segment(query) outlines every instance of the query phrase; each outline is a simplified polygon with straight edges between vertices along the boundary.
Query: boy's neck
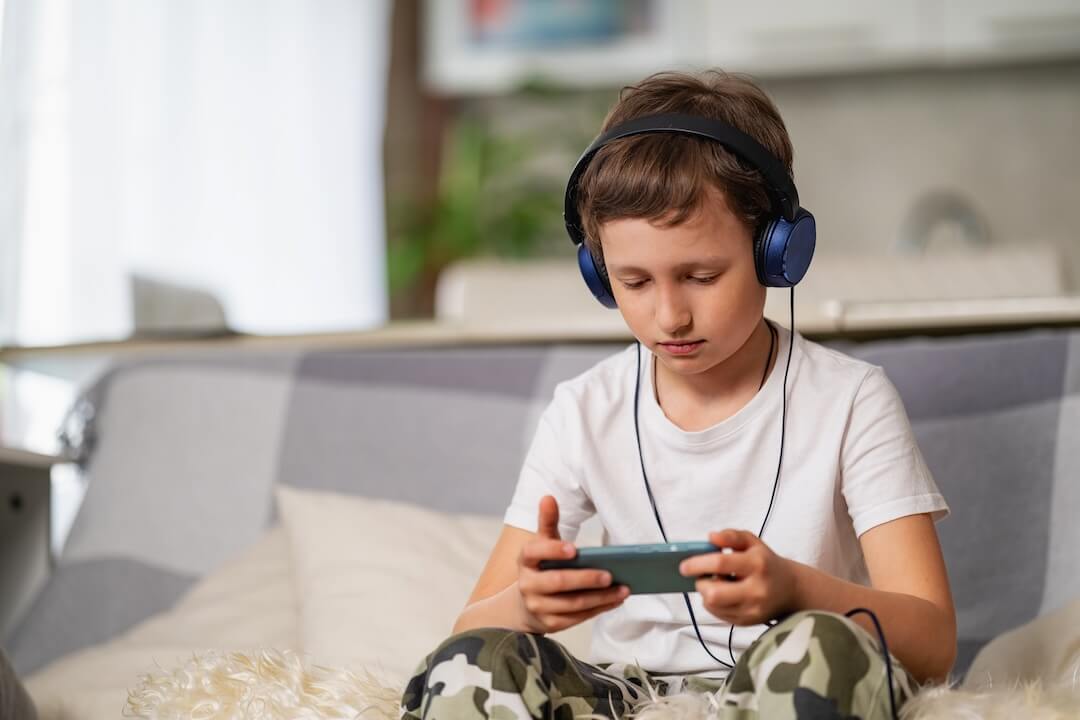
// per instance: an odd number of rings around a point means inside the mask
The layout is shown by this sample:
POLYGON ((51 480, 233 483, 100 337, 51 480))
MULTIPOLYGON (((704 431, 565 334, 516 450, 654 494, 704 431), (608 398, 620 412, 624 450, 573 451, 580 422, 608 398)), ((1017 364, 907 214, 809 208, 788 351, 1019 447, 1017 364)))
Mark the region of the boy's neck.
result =
POLYGON ((684 430, 693 431, 707 428, 735 414, 757 393, 763 377, 771 373, 779 353, 778 342, 770 349, 773 344, 769 326, 763 318, 745 343, 731 357, 703 373, 691 375, 681 375, 671 371, 654 354, 653 359, 653 381, 657 402, 669 419, 684 430))

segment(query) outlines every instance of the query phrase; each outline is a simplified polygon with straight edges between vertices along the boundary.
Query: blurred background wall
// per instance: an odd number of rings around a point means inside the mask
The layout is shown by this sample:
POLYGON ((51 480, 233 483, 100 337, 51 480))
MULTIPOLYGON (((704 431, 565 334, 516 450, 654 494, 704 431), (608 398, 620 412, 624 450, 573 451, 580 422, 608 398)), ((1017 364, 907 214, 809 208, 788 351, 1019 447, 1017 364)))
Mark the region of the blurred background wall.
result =
POLYGON ((1069 257, 1072 282, 1080 278, 1080 235, 1065 211, 1080 192, 1080 62, 1022 67, 994 67, 928 72, 915 72, 766 83, 785 116, 797 152, 796 172, 801 194, 826 227, 822 251, 885 251, 902 249, 905 229, 924 198, 939 191, 957 195, 983 220, 990 244, 1051 243, 1069 257))
MULTIPOLYGON (((819 218, 819 255, 866 258, 867 275, 895 259, 1013 248, 1046 248, 1050 272, 1024 282, 1029 295, 1044 276, 1048 293, 1075 295, 1080 287, 1080 239, 1070 212, 1080 181, 1080 0, 863 2, 831 0, 811 4, 770 0, 743 7, 712 0, 328 0, 324 2, 232 0, 3 0, 0 65, 0 344, 33 345, 148 334, 243 332, 271 334, 363 330, 396 319, 433 317, 440 273, 466 258, 572 260, 560 219, 564 178, 623 86, 655 70, 715 67, 754 74, 776 101, 794 140, 796 178, 804 204, 819 218)), ((931 296, 938 290, 930 284, 911 291, 931 296)))
MULTIPOLYGON (((537 37, 470 41, 445 4, 398 0, 395 11, 390 112, 402 120, 387 127, 387 177, 399 201, 413 193, 432 214, 452 215, 445 203, 500 208, 516 204, 537 217, 532 225, 497 217, 476 232, 488 237, 466 252, 567 257, 569 248, 559 217, 562 187, 569 168, 592 137, 621 87, 653 70, 713 67, 752 73, 771 94, 785 119, 795 145, 795 172, 803 204, 813 210, 819 223, 818 253, 881 258, 1024 247, 1052 250, 1060 278, 1045 278, 1048 290, 1080 288, 1080 235, 1066 210, 1080 190, 1080 2, 995 3, 921 2, 899 8, 883 3, 766 3, 754 9, 717 2, 622 3, 623 16, 654 23, 657 39, 637 41, 640 53, 621 50, 634 42, 592 41, 566 47, 544 36, 545 25, 519 9, 518 15, 537 37), (471 198, 459 172, 485 154, 493 159, 485 171, 473 171, 476 198, 471 198), (484 148, 467 140, 471 130, 500 141, 484 148), (498 159, 501 153, 516 157, 508 174, 498 159)), ((403 216, 391 214, 391 286, 402 287, 393 306, 396 315, 431 313, 433 267, 417 271, 402 246, 417 245, 415 207, 403 216)), ((461 243, 428 231, 428 262, 438 267, 461 243)), ((512 26, 515 3, 475 3, 512 26)))

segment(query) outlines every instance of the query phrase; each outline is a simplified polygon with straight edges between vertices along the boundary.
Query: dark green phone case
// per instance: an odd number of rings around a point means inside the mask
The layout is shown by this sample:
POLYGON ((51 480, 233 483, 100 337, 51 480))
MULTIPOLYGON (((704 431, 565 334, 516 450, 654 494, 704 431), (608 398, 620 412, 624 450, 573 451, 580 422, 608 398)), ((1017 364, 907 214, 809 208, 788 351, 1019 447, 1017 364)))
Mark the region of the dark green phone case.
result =
POLYGON ((632 594, 643 594, 689 592, 695 591, 696 578, 682 576, 677 569, 681 561, 691 556, 719 551, 718 547, 708 542, 676 542, 670 543, 592 547, 579 548, 576 558, 561 560, 544 560, 539 563, 540 569, 602 569, 611 572, 614 584, 628 585, 632 594))

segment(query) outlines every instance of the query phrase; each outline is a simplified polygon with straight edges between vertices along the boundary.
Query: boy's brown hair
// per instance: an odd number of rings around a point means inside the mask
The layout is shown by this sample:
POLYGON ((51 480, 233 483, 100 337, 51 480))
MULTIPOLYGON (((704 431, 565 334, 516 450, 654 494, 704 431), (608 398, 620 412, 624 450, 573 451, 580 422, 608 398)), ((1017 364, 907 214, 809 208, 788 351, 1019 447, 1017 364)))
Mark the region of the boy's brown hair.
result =
MULTIPOLYGON (((700 207, 713 187, 723 193, 732 211, 754 232, 760 221, 771 213, 772 204, 759 171, 714 140, 675 133, 647 133, 614 140, 597 151, 578 181, 577 202, 590 252, 603 265, 598 228, 607 221, 626 218, 644 218, 664 226, 676 226, 686 221, 700 207)), ((714 70, 697 75, 675 72, 656 73, 635 85, 625 87, 603 123, 601 132, 635 118, 663 113, 683 113, 724 121, 754 138, 792 173, 793 147, 780 114, 765 92, 746 76, 714 70)))

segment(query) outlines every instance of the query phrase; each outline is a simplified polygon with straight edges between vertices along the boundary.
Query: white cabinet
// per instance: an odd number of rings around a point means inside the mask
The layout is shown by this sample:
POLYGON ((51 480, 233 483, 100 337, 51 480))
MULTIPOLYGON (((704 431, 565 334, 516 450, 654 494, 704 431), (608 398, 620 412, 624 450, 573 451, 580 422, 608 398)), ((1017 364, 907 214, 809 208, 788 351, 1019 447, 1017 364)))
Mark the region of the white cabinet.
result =
POLYGON ((700 63, 764 74, 793 74, 930 66, 964 65, 973 63, 1080 57, 1080 0, 918 0, 898 3, 879 0, 823 0, 811 3, 782 0, 760 0, 744 6, 720 0, 702 0, 708 41, 700 63))
POLYGON ((702 4, 704 26, 708 35, 701 60, 702 64, 763 74, 796 74, 827 71, 845 71, 899 66, 935 61, 942 39, 941 27, 935 21, 934 0, 918 0, 898 3, 881 0, 827 0, 816 2, 792 2, 784 0, 756 0, 750 3, 704 0, 702 4))
MULTIPOLYGON (((428 0, 425 6, 425 71, 428 82, 439 91, 457 93, 508 91, 529 78, 542 78, 562 86, 616 86, 635 81, 655 70, 715 67, 767 76, 784 76, 1080 57, 1080 0, 813 0, 655 0, 639 7, 652 8, 640 31, 602 41, 550 46, 508 42, 478 45, 473 37, 476 7, 463 0, 428 0)), ((535 0, 533 21, 543 25, 543 0, 535 0)))
POLYGON ((943 50, 947 60, 962 62, 985 60, 1033 59, 1075 56, 1080 55, 1080 0, 942 0, 944 43, 943 50))

